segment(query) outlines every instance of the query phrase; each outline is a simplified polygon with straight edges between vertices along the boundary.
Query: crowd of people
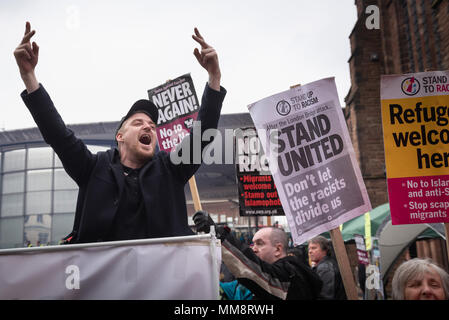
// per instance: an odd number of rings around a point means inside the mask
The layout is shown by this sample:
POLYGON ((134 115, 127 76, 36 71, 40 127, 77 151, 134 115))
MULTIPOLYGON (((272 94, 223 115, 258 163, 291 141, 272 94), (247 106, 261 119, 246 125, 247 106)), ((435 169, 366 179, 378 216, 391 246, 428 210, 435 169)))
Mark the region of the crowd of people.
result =
POLYGON ((222 291, 226 292, 226 298, 231 299, 241 297, 259 299, 297 299, 306 300, 329 299, 346 299, 342 281, 336 261, 332 258, 329 243, 325 238, 319 236, 309 241, 309 257, 313 263, 313 267, 308 263, 302 250, 289 250, 288 242, 288 236, 283 229, 275 227, 268 227, 258 230, 253 236, 251 245, 236 238, 233 232, 226 226, 216 226, 208 213, 203 211, 198 211, 193 218, 197 232, 209 232, 211 225, 215 227, 218 236, 222 242, 222 255, 224 266, 232 275, 231 281, 221 283, 222 291), (229 282, 232 282, 232 290, 226 290, 230 286, 229 282), (237 297, 231 293, 238 293, 237 297))
MULTIPOLYGON (((184 186, 200 165, 194 161, 175 164, 168 153, 158 150, 156 128, 158 121, 158 109, 151 101, 143 99, 136 101, 121 120, 116 134, 117 148, 95 154, 90 152, 83 141, 67 128, 44 87, 37 79, 35 72, 39 56, 39 46, 30 40, 36 32, 27 21, 22 40, 14 53, 21 77, 26 88, 21 95, 45 140, 56 152, 69 176, 78 184, 79 190, 73 230, 64 240, 65 244, 193 235, 193 231, 188 226, 184 186)), ((262 228, 250 239, 238 240, 227 226, 215 226, 219 237, 222 242, 223 276, 221 287, 223 297, 230 299, 300 299, 304 300, 321 299, 347 299, 337 263, 332 256, 329 241, 322 237, 315 237, 308 242, 307 258, 302 250, 289 249, 289 240, 282 228, 272 227, 262 228)), ((397 269, 393 279, 393 299, 449 299, 449 282, 447 273, 429 260, 414 259, 406 262, 397 269)), ((200 66, 207 71, 209 78, 205 86, 197 119, 201 124, 201 133, 217 127, 226 90, 221 86, 221 72, 216 51, 195 28, 192 37, 202 48, 194 50, 194 55, 200 66)), ((209 232, 214 222, 206 212, 200 211, 193 217, 198 232, 209 232)), ((173 152, 186 152, 192 157, 195 150, 201 153, 208 143, 203 141, 199 150, 194 148, 193 137, 187 136, 173 152)))
MULTIPOLYGON (((280 227, 265 227, 256 232, 249 244, 244 236, 238 240, 233 232, 226 226, 215 225, 207 212, 199 211, 193 216, 197 232, 209 232, 212 225, 216 228, 218 237, 222 240, 223 262, 221 270, 222 276, 220 286, 222 299, 238 300, 257 299, 290 299, 313 300, 343 300, 347 299, 339 268, 333 254, 331 242, 322 236, 318 236, 309 240, 306 249, 302 246, 288 248, 288 236, 280 227)), ((442 268, 430 259, 415 258, 402 263, 394 273, 392 281, 392 300, 449 300, 449 274, 442 268)))

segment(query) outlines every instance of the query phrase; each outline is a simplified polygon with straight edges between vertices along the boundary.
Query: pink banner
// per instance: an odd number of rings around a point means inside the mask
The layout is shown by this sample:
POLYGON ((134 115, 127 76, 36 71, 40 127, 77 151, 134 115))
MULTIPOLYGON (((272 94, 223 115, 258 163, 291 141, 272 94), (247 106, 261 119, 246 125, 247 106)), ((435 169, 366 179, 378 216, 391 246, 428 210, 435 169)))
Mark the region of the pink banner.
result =
POLYGON ((407 177, 405 178, 392 178, 388 179, 388 183, 389 195, 394 194, 395 196, 390 198, 390 211, 398 213, 392 216, 392 224, 411 224, 434 223, 444 223, 449 222, 448 214, 449 208, 449 175, 441 175, 439 176, 407 177))

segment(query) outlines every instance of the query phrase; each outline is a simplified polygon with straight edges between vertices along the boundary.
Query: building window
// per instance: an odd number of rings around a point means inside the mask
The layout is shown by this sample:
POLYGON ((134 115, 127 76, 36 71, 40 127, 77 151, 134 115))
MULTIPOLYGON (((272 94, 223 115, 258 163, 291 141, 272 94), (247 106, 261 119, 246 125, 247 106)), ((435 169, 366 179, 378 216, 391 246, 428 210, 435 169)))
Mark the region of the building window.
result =
POLYGON ((4 165, 3 170, 4 172, 15 171, 24 170, 25 168, 25 149, 20 149, 22 150, 17 150, 5 152, 4 155, 4 165))
POLYGON ((18 217, 16 218, 5 218, 0 220, 0 248, 8 248, 21 247, 24 245, 23 238, 23 229, 24 221, 23 217, 18 217))
POLYGON ((55 190, 74 189, 78 189, 77 185, 71 177, 66 173, 64 169, 55 169, 54 174, 54 188, 55 190))
MULTIPOLYGON (((45 245, 48 243, 55 244, 70 233, 73 227, 74 217, 78 192, 78 186, 65 171, 60 160, 49 146, 28 148, 23 144, 21 149, 0 152, 0 248, 9 248, 26 246, 28 242, 35 247, 38 242, 45 245)), ((93 154, 109 149, 109 147, 86 145, 93 154)))
POLYGON ((2 193, 4 194, 17 193, 24 192, 24 172, 20 172, 18 173, 12 173, 4 174, 3 176, 2 193))
POLYGON ((45 148, 32 148, 28 149, 27 167, 28 169, 32 169, 51 168, 53 165, 53 151, 52 149, 48 147, 43 147, 45 148))
POLYGON ((36 214, 51 213, 51 191, 41 191, 37 192, 28 192, 26 195, 26 215, 36 214))
POLYGON ((38 235, 38 243, 44 245, 46 245, 49 241, 48 242, 49 237, 49 233, 44 233, 40 232, 38 235))
POLYGON ((75 212, 76 206, 76 202, 77 198, 78 190, 57 190, 59 191, 54 191, 54 213, 62 213, 75 212))
POLYGON ((33 171, 28 171, 27 176, 27 191, 36 191, 51 190, 52 186, 52 170, 31 170, 33 171))
POLYGON ((24 194, 22 193, 18 193, 20 194, 11 194, 3 195, 1 201, 1 217, 20 216, 24 215, 23 214, 24 194))
POLYGON ((45 245, 49 242, 51 231, 52 219, 51 215, 45 214, 47 215, 33 215, 29 216, 25 219, 24 228, 24 243, 30 243, 34 246, 41 244, 45 245))
POLYGON ((60 160, 58 155, 55 152, 54 161, 54 167, 57 168, 62 168, 63 166, 61 160, 60 160))
POLYGON ((59 215, 54 215, 52 221, 52 231, 51 235, 52 235, 51 239, 52 243, 58 243, 58 241, 62 239, 68 235, 72 231, 74 220, 74 214, 57 214, 59 215))

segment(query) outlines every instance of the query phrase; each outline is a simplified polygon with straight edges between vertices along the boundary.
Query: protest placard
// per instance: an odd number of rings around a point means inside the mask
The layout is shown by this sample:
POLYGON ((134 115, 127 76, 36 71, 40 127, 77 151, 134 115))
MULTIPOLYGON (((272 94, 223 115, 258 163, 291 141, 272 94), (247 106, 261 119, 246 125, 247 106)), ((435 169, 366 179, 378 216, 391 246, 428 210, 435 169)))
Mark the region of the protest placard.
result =
MULTIPOLYGON (((155 104, 159 111, 159 116, 156 131, 160 150, 171 152, 181 142, 184 137, 188 135, 193 126, 193 122, 197 119, 197 115, 200 107, 192 79, 189 73, 172 80, 170 80, 163 84, 148 91, 149 99, 155 104)), ((189 180, 189 184, 194 204, 195 210, 202 210, 201 204, 195 178, 193 175, 189 180)))
POLYGON ((269 97, 252 104, 248 108, 269 161, 269 166, 274 178, 294 243, 298 245, 315 236, 326 231, 330 232, 347 297, 352 300, 357 300, 357 292, 339 227, 343 223, 370 210, 371 206, 366 189, 355 156, 339 101, 334 78, 327 78, 301 86, 294 86, 289 90, 269 97))
POLYGON ((284 215, 284 213, 273 178, 269 170, 268 163, 256 131, 254 127, 240 128, 234 130, 236 164, 236 174, 238 187, 240 216, 261 216, 284 215))
POLYGON ((381 83, 382 117, 388 190, 392 224, 412 224, 449 222, 449 153, 447 149, 449 142, 449 131, 447 127, 449 123, 449 71, 437 71, 411 74, 382 76, 381 83))
POLYGON ((334 78, 327 78, 271 96, 248 106, 250 112, 266 155, 290 229, 294 243, 298 245, 319 234, 338 227, 342 223, 370 210, 371 206, 355 156, 339 101, 334 78))
POLYGON ((356 244, 356 248, 358 259, 359 264, 369 265, 369 258, 365 243, 365 239, 364 239, 363 235, 358 234, 354 234, 354 239, 356 244))
POLYGON ((160 149, 169 152, 175 148, 189 132, 193 125, 193 121, 196 120, 198 111, 200 106, 196 94, 192 79, 190 74, 185 74, 173 80, 171 80, 155 88, 148 90, 149 99, 155 104, 159 111, 159 117, 157 125, 157 136, 160 149))

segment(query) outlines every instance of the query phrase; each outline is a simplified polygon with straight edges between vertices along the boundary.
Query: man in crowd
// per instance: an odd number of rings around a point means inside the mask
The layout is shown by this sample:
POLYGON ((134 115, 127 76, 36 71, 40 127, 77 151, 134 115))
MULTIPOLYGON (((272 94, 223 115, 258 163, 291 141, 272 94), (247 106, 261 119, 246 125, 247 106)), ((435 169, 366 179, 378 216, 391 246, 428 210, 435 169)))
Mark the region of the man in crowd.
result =
MULTIPOLYGON (((218 236, 222 242, 222 257, 225 264, 238 281, 253 293, 255 299, 309 300, 318 298, 322 284, 318 276, 312 272, 309 266, 305 265, 295 256, 287 256, 288 237, 282 229, 272 227, 262 228, 254 235, 252 248, 236 239, 227 227, 216 227, 218 236)), ((197 231, 204 232, 210 232, 210 226, 216 226, 206 211, 198 211, 193 218, 197 231)))
POLYGON ((329 242, 327 239, 321 236, 317 236, 308 241, 308 250, 310 259, 314 265, 313 269, 319 276, 323 282, 323 286, 321 292, 321 298, 332 300, 345 300, 346 296, 343 284, 337 263, 331 256, 331 252, 329 242))
MULTIPOLYGON (((158 121, 158 109, 150 100, 140 100, 134 103, 120 123, 116 136, 118 147, 107 151, 93 154, 89 151, 83 141, 77 138, 71 130, 66 127, 44 87, 37 81, 35 70, 39 55, 39 46, 29 40, 36 34, 27 21, 23 39, 14 52, 19 71, 26 88, 21 95, 45 140, 54 150, 62 162, 67 173, 79 185, 79 190, 73 231, 66 239, 66 243, 78 243, 187 235, 194 233, 188 228, 184 186, 189 179, 200 166, 192 162, 174 164, 171 160, 170 154, 157 150, 156 126, 158 121)), ((201 51, 195 49, 194 54, 200 65, 208 72, 209 78, 204 91, 197 119, 201 122, 201 133, 217 126, 226 90, 220 86, 221 74, 217 52, 207 43, 195 27, 193 39, 201 45, 201 51)), ((186 151, 193 158, 193 140, 190 136, 185 138, 175 152, 180 153, 186 151)), ((201 141, 201 151, 208 143, 201 141)))

